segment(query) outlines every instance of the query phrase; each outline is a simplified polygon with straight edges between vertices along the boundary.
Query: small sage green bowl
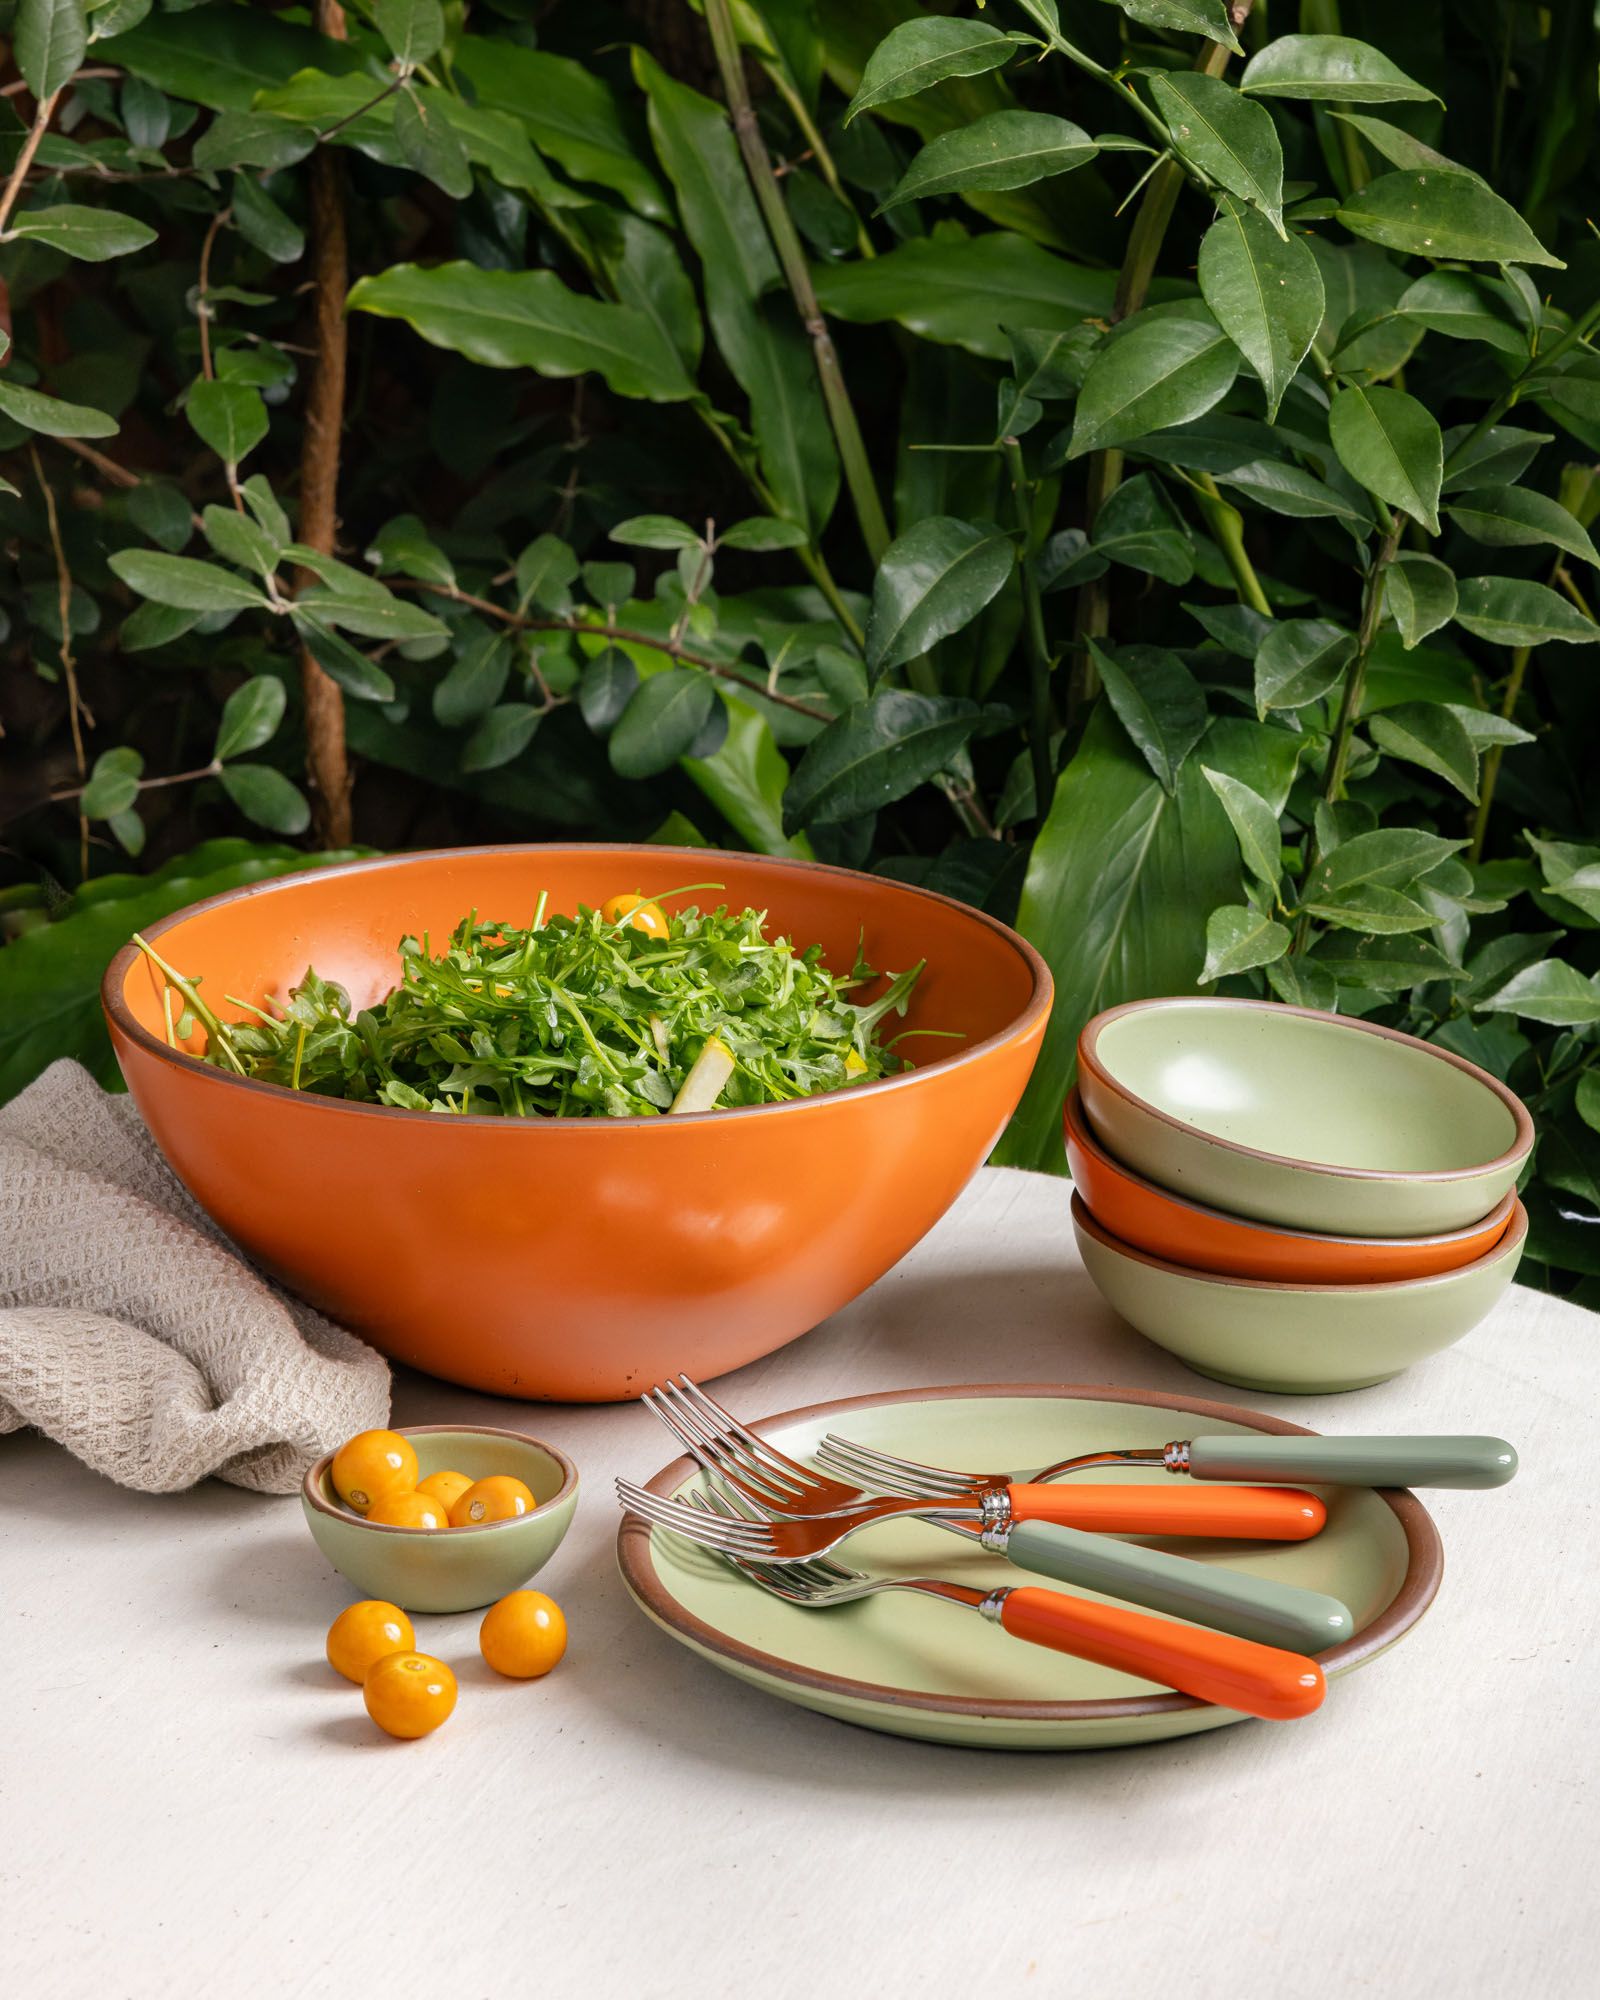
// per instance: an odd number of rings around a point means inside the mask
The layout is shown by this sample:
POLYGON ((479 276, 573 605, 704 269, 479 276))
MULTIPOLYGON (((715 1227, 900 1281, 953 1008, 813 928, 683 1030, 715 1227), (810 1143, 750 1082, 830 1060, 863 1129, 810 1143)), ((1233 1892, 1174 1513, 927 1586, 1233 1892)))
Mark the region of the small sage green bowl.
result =
POLYGON ((1519 1201, 1500 1241, 1474 1262, 1420 1279, 1350 1284, 1293 1284, 1227 1277, 1160 1260, 1112 1235, 1074 1193, 1070 1209, 1080 1252, 1091 1281, 1116 1311, 1146 1337, 1176 1355, 1196 1372, 1233 1385, 1284 1394, 1333 1393, 1373 1386, 1462 1338, 1484 1319, 1510 1285, 1525 1245, 1529 1219, 1519 1201))
POLYGON ((331 1452, 308 1471, 302 1486, 303 1511, 315 1543, 334 1568, 366 1597, 386 1600, 414 1613, 453 1613, 486 1606, 525 1584, 548 1560, 565 1536, 576 1509, 579 1482, 576 1467, 560 1450, 523 1433, 491 1426, 397 1426, 417 1452, 420 1477, 451 1468, 475 1480, 499 1473, 521 1478, 538 1503, 528 1514, 508 1520, 434 1531, 373 1524, 344 1507, 330 1481, 331 1452))

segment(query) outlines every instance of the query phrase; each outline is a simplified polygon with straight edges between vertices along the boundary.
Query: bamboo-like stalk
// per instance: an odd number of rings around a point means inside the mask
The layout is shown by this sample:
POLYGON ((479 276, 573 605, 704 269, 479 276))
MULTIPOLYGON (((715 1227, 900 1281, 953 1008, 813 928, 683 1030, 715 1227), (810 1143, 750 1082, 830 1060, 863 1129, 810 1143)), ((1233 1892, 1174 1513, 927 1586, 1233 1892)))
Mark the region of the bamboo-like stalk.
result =
POLYGON ((879 563, 890 541, 887 521, 832 337, 816 296, 804 250, 784 202, 750 97, 728 0, 705 0, 705 12, 733 126, 753 189, 801 322, 811 342, 821 389, 857 520, 872 563, 879 563))

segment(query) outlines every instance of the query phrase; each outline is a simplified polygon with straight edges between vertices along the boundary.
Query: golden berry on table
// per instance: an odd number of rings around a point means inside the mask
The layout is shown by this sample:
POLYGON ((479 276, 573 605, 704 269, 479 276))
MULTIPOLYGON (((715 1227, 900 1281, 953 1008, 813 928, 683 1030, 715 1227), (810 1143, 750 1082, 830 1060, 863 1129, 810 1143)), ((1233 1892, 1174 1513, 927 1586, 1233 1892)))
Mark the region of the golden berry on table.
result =
POLYGON ((567 1645, 567 1623, 558 1605, 544 1593, 525 1589, 510 1593, 490 1608, 480 1626, 480 1648, 486 1662, 498 1673, 513 1678, 536 1678, 548 1672, 561 1660, 567 1645))
POLYGON ((440 1500, 417 1489, 392 1495, 376 1502, 370 1507, 365 1518, 375 1524, 421 1530, 440 1530, 450 1527, 448 1510, 440 1500))
POLYGON ((515 1518, 531 1511, 536 1504, 533 1494, 523 1481, 508 1475, 492 1475, 476 1482, 458 1497, 450 1509, 450 1522, 455 1528, 515 1518))
POLYGON ((329 1473, 335 1489, 343 1501, 356 1512, 365 1516, 376 1502, 417 1488, 419 1467, 416 1452, 408 1439, 391 1429, 365 1430, 346 1442, 334 1455, 329 1473))
POLYGON ((453 1469, 441 1469, 419 1480, 417 1490, 434 1498, 441 1502, 447 1513, 454 1503, 474 1482, 469 1476, 453 1469))
POLYGON ((450 1666, 431 1656, 411 1650, 389 1654, 375 1663, 368 1673, 362 1689, 365 1705, 373 1721, 390 1736, 413 1740, 433 1732, 447 1720, 456 1705, 457 1683, 450 1666))
POLYGON ((340 1675, 361 1686, 372 1666, 390 1653, 412 1651, 415 1643, 414 1627, 403 1609, 385 1600, 367 1600, 349 1606, 336 1617, 327 1634, 326 1651, 329 1662, 340 1675))

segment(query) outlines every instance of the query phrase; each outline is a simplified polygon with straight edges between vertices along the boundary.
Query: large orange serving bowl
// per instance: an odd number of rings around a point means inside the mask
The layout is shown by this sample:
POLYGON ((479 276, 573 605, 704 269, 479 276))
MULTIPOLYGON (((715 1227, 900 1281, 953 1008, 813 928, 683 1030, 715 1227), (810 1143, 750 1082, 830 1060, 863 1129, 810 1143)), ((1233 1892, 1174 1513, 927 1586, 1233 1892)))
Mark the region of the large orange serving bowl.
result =
POLYGON ((955 1034, 906 1043, 919 1067, 900 1076, 786 1104, 647 1118, 519 1119, 423 1113, 345 1103, 234 1077, 166 1044, 161 977, 132 945, 113 960, 102 988, 113 1044, 135 1101, 171 1165, 215 1222, 270 1274, 394 1358, 444 1378, 516 1398, 585 1401, 626 1399, 670 1371, 710 1378, 775 1349, 846 1303, 895 1263, 940 1218, 996 1142, 1028 1079, 1050 1008, 1051 978, 1039 955, 1006 927, 970 907, 884 878, 810 864, 697 849, 594 845, 494 847, 405 855, 258 883, 173 914, 147 936, 225 1017, 248 1018, 222 995, 257 1004, 286 994, 310 964, 369 1006, 396 983, 400 937, 429 932, 438 946, 466 913, 527 923, 542 890, 553 914, 631 891, 660 897, 689 882, 722 885, 672 902, 767 909, 770 930, 845 970, 862 947, 873 966, 895 972, 926 959, 904 1026, 955 1034))

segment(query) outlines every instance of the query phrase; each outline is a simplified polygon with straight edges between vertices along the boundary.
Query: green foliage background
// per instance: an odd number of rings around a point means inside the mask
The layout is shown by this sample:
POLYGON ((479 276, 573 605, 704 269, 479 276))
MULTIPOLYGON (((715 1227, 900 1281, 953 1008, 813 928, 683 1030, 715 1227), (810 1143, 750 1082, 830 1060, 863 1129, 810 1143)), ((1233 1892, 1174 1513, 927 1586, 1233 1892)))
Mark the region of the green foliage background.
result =
POLYGON ((966 898, 1019 923, 1054 966, 1059 1002, 1037 1076, 998 1157, 1060 1171, 1059 1110, 1081 1021, 1119 998, 1197 988, 1258 993, 1404 1025, 1508 1077, 1539 1116, 1528 1277, 1600 1300, 1600 714, 1592 527, 1600 502, 1600 245, 1591 226, 1598 36, 1590 2, 1306 0, 1000 0, 981 10, 883 0, 708 0, 688 6, 359 0, 331 36, 327 10, 204 0, 26 0, 0 12, 12 56, 0 108, 0 270, 12 339, 0 376, 7 588, 0 752, 0 1093, 67 1051, 106 1067, 93 990, 106 956, 141 921, 236 880, 316 860, 339 815, 306 787, 300 646, 339 687, 355 774, 353 839, 375 848, 576 834, 739 845, 874 868, 966 898), (350 247, 349 350, 334 557, 296 542, 312 337, 312 167, 329 156, 350 247))

